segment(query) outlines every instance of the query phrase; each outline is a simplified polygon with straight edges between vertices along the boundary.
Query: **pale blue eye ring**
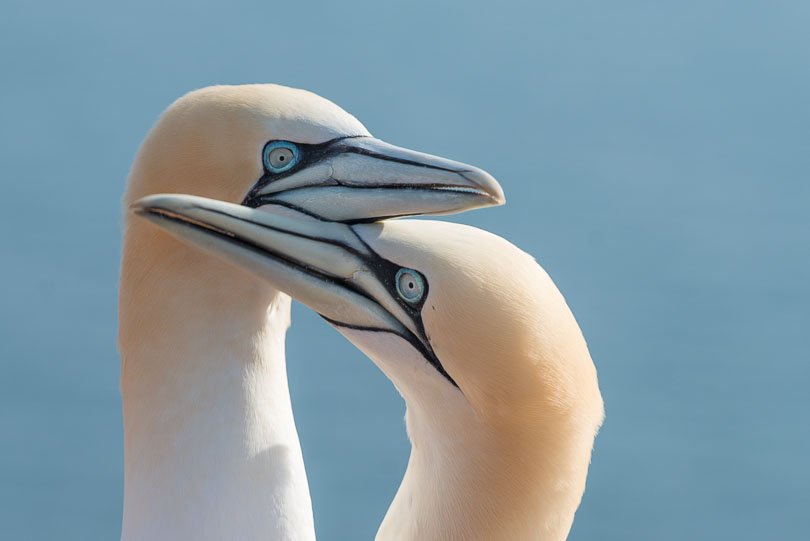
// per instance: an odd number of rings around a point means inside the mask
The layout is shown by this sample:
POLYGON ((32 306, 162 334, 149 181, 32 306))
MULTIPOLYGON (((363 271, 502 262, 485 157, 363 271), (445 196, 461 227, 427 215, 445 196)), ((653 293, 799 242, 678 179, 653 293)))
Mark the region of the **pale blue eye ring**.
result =
POLYGON ((300 150, 294 143, 287 141, 271 141, 265 145, 263 152, 263 163, 265 168, 272 173, 280 173, 291 169, 300 160, 300 150))
POLYGON ((425 292, 425 283, 424 279, 420 273, 412 269, 405 268, 401 268, 396 275, 395 281, 397 292, 401 298, 407 302, 412 304, 420 302, 424 296, 425 292))

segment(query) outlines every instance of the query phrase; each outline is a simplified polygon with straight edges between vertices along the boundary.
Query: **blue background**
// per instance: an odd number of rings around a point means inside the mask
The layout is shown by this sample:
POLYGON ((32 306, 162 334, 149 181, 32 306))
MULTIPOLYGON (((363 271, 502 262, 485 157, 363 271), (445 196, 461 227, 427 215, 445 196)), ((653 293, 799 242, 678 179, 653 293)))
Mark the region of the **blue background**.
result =
MULTIPOLYGON (((597 441, 587 490, 571 540, 800 539, 810 532, 810 397, 810 358, 807 354, 810 245, 810 2, 782 1, 356 2, 116 2, 82 0, 46 3, 4 0, 0 22, 0 299, 0 537, 7 539, 114 539, 119 535, 122 493, 122 438, 115 335, 122 190, 136 147, 163 108, 184 92, 210 84, 272 81, 307 88, 338 102, 386 141, 480 165, 500 179, 509 199, 507 206, 452 218, 500 233, 539 258, 565 293, 588 338, 606 401, 608 419, 597 441)), ((408 451, 401 398, 373 365, 318 318, 297 305, 289 338, 290 379, 321 539, 369 539, 374 534, 403 473, 408 451)))

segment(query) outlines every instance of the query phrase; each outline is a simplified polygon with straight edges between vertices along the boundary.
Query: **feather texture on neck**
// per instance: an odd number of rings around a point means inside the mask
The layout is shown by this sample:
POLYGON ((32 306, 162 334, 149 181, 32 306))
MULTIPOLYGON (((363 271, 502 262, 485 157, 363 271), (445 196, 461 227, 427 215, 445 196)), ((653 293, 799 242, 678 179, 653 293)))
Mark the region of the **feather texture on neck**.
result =
POLYGON ((123 399, 125 446, 125 496, 122 539, 314 539, 313 519, 305 470, 290 403, 284 352, 285 334, 290 322, 290 299, 241 270, 185 246, 145 223, 130 223, 125 236, 121 283, 119 345, 122 356, 121 389, 123 399))

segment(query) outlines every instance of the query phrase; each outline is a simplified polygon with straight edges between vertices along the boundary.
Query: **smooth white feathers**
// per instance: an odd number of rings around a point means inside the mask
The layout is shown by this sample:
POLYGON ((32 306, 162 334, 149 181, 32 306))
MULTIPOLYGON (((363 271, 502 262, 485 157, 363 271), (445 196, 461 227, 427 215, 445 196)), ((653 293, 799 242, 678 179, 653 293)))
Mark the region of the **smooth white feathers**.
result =
POLYGON ((212 87, 193 92, 175 102, 162 116, 143 143, 132 169, 125 198, 125 226, 119 306, 119 347, 122 358, 121 387, 124 414, 125 450, 124 540, 195 539, 314 539, 314 529, 308 486, 289 399, 284 352, 284 336, 289 323, 289 297, 239 269, 184 245, 127 211, 137 198, 156 192, 179 191, 238 203, 262 174, 261 148, 272 138, 317 143, 347 135, 368 135, 364 127, 353 117, 329 101, 305 91, 273 85, 250 85, 231 87, 212 87))
POLYGON ((149 194, 174 192, 205 196, 224 201, 239 202, 251 186, 262 174, 261 148, 270 140, 285 140, 311 144, 322 143, 338 137, 370 135, 368 130, 354 117, 333 103, 308 91, 269 84, 207 87, 190 93, 177 100, 164 112, 143 143, 133 167, 124 202, 127 206, 149 194))
MULTIPOLYGON (((173 539, 238 538, 311 539, 314 535, 308 489, 287 389, 283 342, 289 319, 289 297, 259 279, 222 260, 213 259, 126 212, 121 278, 119 323, 125 436, 125 505, 123 533, 124 539, 173 539)), ((494 178, 473 166, 402 148, 374 139, 355 118, 325 99, 308 92, 271 85, 203 88, 180 99, 164 113, 143 143, 131 172, 124 202, 128 209, 137 199, 179 208, 152 209, 151 221, 199 238, 201 232, 178 221, 179 213, 206 213, 203 200, 188 196, 146 197, 157 193, 174 192, 208 197, 247 215, 268 216, 259 206, 276 205, 321 225, 327 220, 368 221, 392 216, 454 212, 504 203, 503 191, 494 178)), ((287 247, 300 252, 302 236, 285 237, 287 247)), ((227 213, 207 209, 214 219, 234 218, 227 213)), ((139 213, 150 214, 142 204, 139 213)))

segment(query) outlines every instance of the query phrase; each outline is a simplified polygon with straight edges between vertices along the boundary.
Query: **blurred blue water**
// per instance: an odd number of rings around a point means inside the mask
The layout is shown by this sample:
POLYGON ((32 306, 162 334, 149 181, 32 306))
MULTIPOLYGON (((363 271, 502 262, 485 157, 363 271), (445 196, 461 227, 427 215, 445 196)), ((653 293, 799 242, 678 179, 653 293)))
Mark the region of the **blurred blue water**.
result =
MULTIPOLYGON (((456 218, 502 234, 538 257, 568 297, 598 365, 609 418, 597 442, 587 493, 573 529, 573 540, 798 539, 810 532, 809 357, 807 353, 810 172, 810 4, 801 1, 561 2, 320 2, 197 2, 184 5, 149 0, 123 5, 98 0, 40 3, 5 0, 0 18, 0 255, 0 537, 7 539, 114 539, 119 532, 122 488, 121 432, 115 321, 121 190, 137 145, 161 110, 180 94, 207 84, 272 81, 315 90, 357 115, 376 135, 388 141, 477 164, 500 178, 509 198, 508 206, 456 218)), ((372 364, 317 318, 298 306, 288 341, 292 392, 313 494, 318 530, 322 539, 368 539, 376 529, 404 470, 408 447, 402 424, 403 403, 372 364)))

